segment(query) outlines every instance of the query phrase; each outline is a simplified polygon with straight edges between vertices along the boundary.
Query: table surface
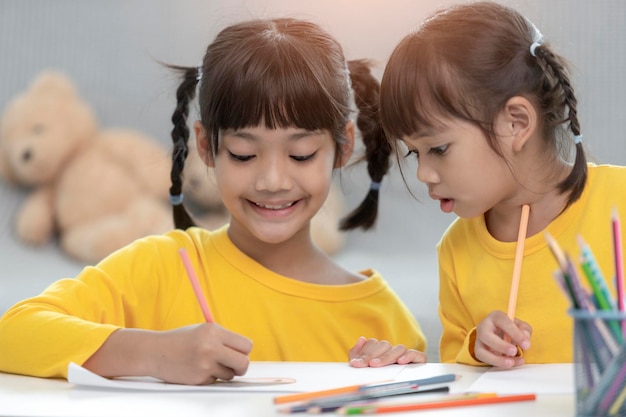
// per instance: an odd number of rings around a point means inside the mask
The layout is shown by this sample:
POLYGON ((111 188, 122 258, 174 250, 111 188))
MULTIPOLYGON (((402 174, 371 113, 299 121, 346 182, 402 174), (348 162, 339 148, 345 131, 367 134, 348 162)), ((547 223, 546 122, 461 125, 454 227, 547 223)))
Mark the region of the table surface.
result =
MULTIPOLYGON (((72 385, 65 380, 37 378, 0 373, 0 415, 25 416, 130 416, 190 416, 250 417, 283 416, 272 400, 280 393, 273 392, 243 392, 234 390, 218 392, 204 391, 155 391, 94 388, 72 385)), ((535 401, 448 408, 428 411, 428 416, 473 416, 490 417, 564 416, 575 417, 575 397, 572 389, 570 393, 535 392, 535 386, 528 386, 528 392, 538 393, 535 401)), ((455 373, 462 376, 449 387, 455 392, 466 392, 489 368, 467 366, 456 364, 429 364, 420 365, 420 373, 435 375, 446 373, 455 373)), ((422 411, 388 414, 402 416, 427 415, 422 411)), ((503 371, 489 377, 502 375, 504 385, 507 373, 503 371)), ((289 372, 290 363, 283 363, 286 374, 289 372)), ((559 372, 570 372, 569 368, 561 367, 559 372)))

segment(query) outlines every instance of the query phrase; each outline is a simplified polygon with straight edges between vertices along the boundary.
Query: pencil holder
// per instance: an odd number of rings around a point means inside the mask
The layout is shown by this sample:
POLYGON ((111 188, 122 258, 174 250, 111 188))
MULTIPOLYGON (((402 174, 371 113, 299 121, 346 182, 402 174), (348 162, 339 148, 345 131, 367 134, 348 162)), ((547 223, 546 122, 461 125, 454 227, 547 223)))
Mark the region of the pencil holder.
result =
POLYGON ((626 324, 626 314, 612 311, 600 311, 592 312, 585 310, 570 310, 570 314, 574 320, 574 360, 576 392, 576 409, 578 417, 626 416, 626 343, 624 343, 624 331, 626 324))

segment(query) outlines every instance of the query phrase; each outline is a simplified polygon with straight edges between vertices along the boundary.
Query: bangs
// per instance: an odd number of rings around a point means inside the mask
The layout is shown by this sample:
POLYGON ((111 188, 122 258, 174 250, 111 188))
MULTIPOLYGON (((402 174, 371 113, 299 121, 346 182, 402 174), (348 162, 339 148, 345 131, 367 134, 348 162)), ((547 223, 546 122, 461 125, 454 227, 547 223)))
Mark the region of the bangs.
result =
POLYGON ((460 78, 456 76, 453 68, 430 46, 425 46, 425 42, 414 33, 403 40, 393 52, 386 67, 381 84, 381 122, 389 137, 393 139, 399 139, 426 131, 441 128, 447 119, 457 118, 474 121, 470 96, 465 93, 460 78))
POLYGON ((233 52, 232 56, 242 57, 242 59, 229 61, 229 66, 215 72, 215 78, 219 83, 212 83, 204 118, 216 137, 220 130, 229 129, 239 129, 263 124, 270 129, 293 127, 310 130, 324 129, 334 133, 347 121, 350 109, 345 104, 348 79, 346 73, 345 80, 337 82, 337 75, 317 67, 324 67, 324 63, 313 62, 301 51, 289 44, 283 42, 278 45, 268 45, 252 48, 247 45, 242 45, 242 51, 248 48, 248 53, 233 52), (324 74, 330 74, 331 79, 324 79, 324 74), (334 91, 328 86, 337 86, 334 91))

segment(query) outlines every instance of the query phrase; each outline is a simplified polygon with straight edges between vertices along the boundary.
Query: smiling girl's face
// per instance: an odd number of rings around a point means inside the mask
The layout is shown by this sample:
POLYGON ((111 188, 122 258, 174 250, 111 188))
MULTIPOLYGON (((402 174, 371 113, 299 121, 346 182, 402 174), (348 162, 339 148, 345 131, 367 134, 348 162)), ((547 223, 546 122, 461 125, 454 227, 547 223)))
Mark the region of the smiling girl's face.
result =
MULTIPOLYGON (((219 146, 215 157, 210 156, 204 160, 214 169, 218 189, 224 203, 231 215, 229 234, 234 243, 257 241, 274 244, 284 242, 301 233, 308 233, 310 220, 324 204, 331 186, 333 169, 336 165, 336 143, 329 131, 321 130, 309 130, 298 128, 285 128, 269 129, 262 125, 238 129, 227 129, 220 133, 219 146)), ((206 136, 201 128, 198 132, 198 147, 201 155, 207 155, 207 143, 206 136)), ((338 162, 342 164, 350 157, 349 153, 338 162)))

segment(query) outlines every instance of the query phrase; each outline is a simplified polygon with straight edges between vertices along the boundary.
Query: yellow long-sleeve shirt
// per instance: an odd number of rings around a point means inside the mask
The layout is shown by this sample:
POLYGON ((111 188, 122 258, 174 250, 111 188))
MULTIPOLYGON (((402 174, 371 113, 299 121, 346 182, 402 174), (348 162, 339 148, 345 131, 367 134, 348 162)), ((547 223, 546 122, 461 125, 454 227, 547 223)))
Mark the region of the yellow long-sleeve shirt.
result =
MULTIPOLYGON (((545 231, 555 238, 565 253, 569 254, 577 265, 580 251, 577 241, 578 234, 589 244, 611 288, 614 271, 610 218, 614 207, 626 219, 626 167, 589 164, 588 180, 581 198, 559 216, 543 231, 525 240, 524 255, 515 316, 532 326, 531 348, 524 352, 525 363, 573 362, 573 321, 568 315, 569 301, 553 277, 558 265, 545 239, 545 231)), ((468 219, 456 219, 443 236, 438 246, 440 285, 439 314, 443 329, 440 345, 441 362, 455 362, 480 365, 473 355, 476 325, 494 310, 507 311, 516 246, 516 242, 499 242, 488 233, 483 216, 468 219)), ((583 285, 587 283, 581 270, 578 271, 583 285)), ((622 223, 622 235, 626 236, 626 226, 622 223)))
POLYGON ((179 247, 187 249, 216 322, 228 329, 248 337, 254 341, 251 360, 278 361, 347 361, 347 353, 360 336, 373 337, 420 350, 425 350, 425 339, 416 320, 379 274, 370 270, 361 272, 367 278, 358 283, 334 286, 305 283, 273 273, 239 251, 229 239, 226 227, 212 233, 196 227, 186 231, 173 231, 165 235, 144 238, 116 252, 96 266, 85 268, 76 278, 60 280, 50 286, 40 295, 20 302, 7 311, 0 320, 0 371, 46 377, 67 377, 67 368, 70 361, 81 364, 99 348, 113 331, 119 328, 137 328, 153 330, 168 330, 203 322, 203 316, 178 253, 179 247))

